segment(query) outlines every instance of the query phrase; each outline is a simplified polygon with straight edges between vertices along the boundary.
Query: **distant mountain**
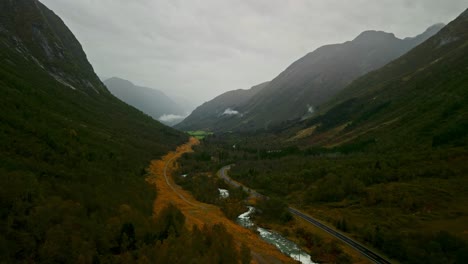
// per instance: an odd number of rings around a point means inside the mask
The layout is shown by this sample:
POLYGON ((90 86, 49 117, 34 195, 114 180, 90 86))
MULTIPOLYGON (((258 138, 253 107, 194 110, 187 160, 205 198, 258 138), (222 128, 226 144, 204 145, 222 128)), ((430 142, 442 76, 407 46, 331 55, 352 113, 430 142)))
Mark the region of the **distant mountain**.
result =
MULTIPOLYGON (((436 33, 442 28, 443 24, 438 24, 429 28, 423 33, 415 37, 402 39, 396 38, 393 34, 380 31, 366 31, 362 33, 353 40, 340 44, 327 45, 319 48, 295 62, 245 103, 235 108, 240 114, 235 121, 228 119, 219 119, 208 129, 216 131, 227 131, 231 130, 246 131, 253 131, 270 129, 283 123, 308 117, 325 102, 331 98, 358 77, 381 67, 404 54, 436 33)), ((188 126, 183 129, 191 129, 193 126, 188 126)))
POLYGON ((187 136, 156 121, 113 96, 100 81, 86 57, 81 45, 59 17, 37 0, 1 0, 0 5, 0 120, 0 257, 2 263, 66 263, 73 259, 87 263, 123 260, 117 239, 125 232, 126 224, 131 226, 133 244, 142 245, 144 239, 133 232, 134 223, 141 234, 158 232, 147 228, 153 225, 152 214, 152 203, 155 193, 145 180, 146 168, 151 160, 161 156, 187 140, 187 136))
POLYGON ((162 92, 158 90, 134 85, 132 82, 120 78, 114 77, 104 81, 104 83, 112 94, 123 101, 151 116, 156 120, 158 120, 168 125, 173 125, 181 121, 185 117, 186 111, 184 111, 182 107, 177 104, 170 98, 162 92))
POLYGON ((217 126, 218 122, 229 123, 230 121, 237 122, 240 115, 238 109, 269 84, 266 82, 255 86, 247 90, 240 89, 227 92, 203 104, 195 109, 189 116, 175 127, 182 130, 217 130, 217 126))
POLYGON ((420 148, 436 148, 440 146, 467 146, 468 136, 468 9, 459 17, 426 41, 403 56, 387 65, 356 80, 342 91, 332 100, 324 105, 313 118, 305 120, 292 139, 307 142, 301 144, 309 144, 326 146, 349 145, 364 147, 394 148, 398 150, 420 148))

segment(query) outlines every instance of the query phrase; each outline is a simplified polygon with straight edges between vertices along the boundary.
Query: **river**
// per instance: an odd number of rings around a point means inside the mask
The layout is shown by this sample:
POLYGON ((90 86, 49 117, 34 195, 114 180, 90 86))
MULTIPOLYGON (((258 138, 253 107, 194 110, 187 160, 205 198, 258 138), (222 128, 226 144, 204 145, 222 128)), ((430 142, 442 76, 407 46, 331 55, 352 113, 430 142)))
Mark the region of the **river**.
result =
POLYGON ((294 259, 304 264, 314 264, 309 254, 304 251, 297 245, 293 242, 285 238, 278 233, 260 227, 256 227, 252 220, 250 218, 251 214, 255 213, 255 208, 249 206, 248 211, 238 216, 237 222, 242 226, 251 229, 256 229, 261 237, 266 241, 276 246, 283 253, 288 255, 294 259))

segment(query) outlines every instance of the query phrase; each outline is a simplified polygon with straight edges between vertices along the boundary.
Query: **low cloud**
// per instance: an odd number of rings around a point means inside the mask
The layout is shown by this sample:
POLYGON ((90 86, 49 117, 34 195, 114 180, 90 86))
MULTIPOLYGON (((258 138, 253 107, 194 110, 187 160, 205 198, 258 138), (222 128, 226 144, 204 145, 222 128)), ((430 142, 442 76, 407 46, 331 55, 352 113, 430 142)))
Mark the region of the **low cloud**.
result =
POLYGON ((241 114, 237 111, 230 108, 227 108, 223 113, 222 115, 238 115, 241 114))
POLYGON ((162 116, 157 119, 162 122, 171 122, 180 121, 186 117, 186 116, 170 114, 166 114, 162 116))

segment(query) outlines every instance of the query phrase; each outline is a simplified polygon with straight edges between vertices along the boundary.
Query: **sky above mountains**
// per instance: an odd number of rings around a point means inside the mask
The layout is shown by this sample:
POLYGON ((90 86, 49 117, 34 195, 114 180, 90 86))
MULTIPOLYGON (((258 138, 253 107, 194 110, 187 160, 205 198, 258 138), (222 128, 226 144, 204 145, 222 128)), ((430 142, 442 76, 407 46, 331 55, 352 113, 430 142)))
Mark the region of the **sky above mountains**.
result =
POLYGON ((71 29, 82 44, 97 73, 102 77, 119 76, 140 85, 159 89, 171 96, 182 96, 199 105, 226 91, 240 88, 245 89, 273 78, 294 61, 306 54, 323 45, 351 40, 363 31, 372 29, 390 32, 401 38, 417 35, 436 22, 448 23, 468 7, 467 0, 353 0, 253 0, 106 0, 40 0, 60 16, 71 29))

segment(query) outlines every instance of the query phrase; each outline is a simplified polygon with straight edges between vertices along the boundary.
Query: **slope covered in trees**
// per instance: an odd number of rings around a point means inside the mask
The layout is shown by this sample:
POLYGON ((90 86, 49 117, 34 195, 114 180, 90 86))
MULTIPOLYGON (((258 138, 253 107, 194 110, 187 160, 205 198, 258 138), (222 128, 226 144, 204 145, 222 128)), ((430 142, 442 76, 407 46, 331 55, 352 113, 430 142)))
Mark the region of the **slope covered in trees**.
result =
POLYGON ((212 259, 229 263, 226 256, 236 258, 237 251, 223 226, 187 230, 180 212, 171 206, 153 219, 152 206, 156 192, 145 182, 146 170, 149 162, 188 140, 186 135, 164 126, 112 96, 96 76, 79 43, 59 18, 37 0, 0 1, 0 109, 0 260, 9 263, 64 263, 68 262, 87 263, 106 263, 144 261, 168 263, 196 259, 200 264, 212 259), (219 239, 226 243, 210 243, 219 239), (188 251, 192 243, 198 246, 188 251), (185 251, 184 255, 179 254, 178 249, 185 251))
POLYGON ((312 117, 301 122, 278 128, 270 133, 259 135, 216 134, 206 139, 208 155, 217 158, 220 164, 235 164, 229 174, 236 180, 270 197, 277 197, 321 220, 349 234, 358 240, 380 250, 388 256, 403 263, 465 263, 468 255, 468 237, 466 232, 468 191, 467 140, 468 60, 468 9, 435 35, 405 55, 380 69, 370 73, 355 81, 325 105, 312 117))

